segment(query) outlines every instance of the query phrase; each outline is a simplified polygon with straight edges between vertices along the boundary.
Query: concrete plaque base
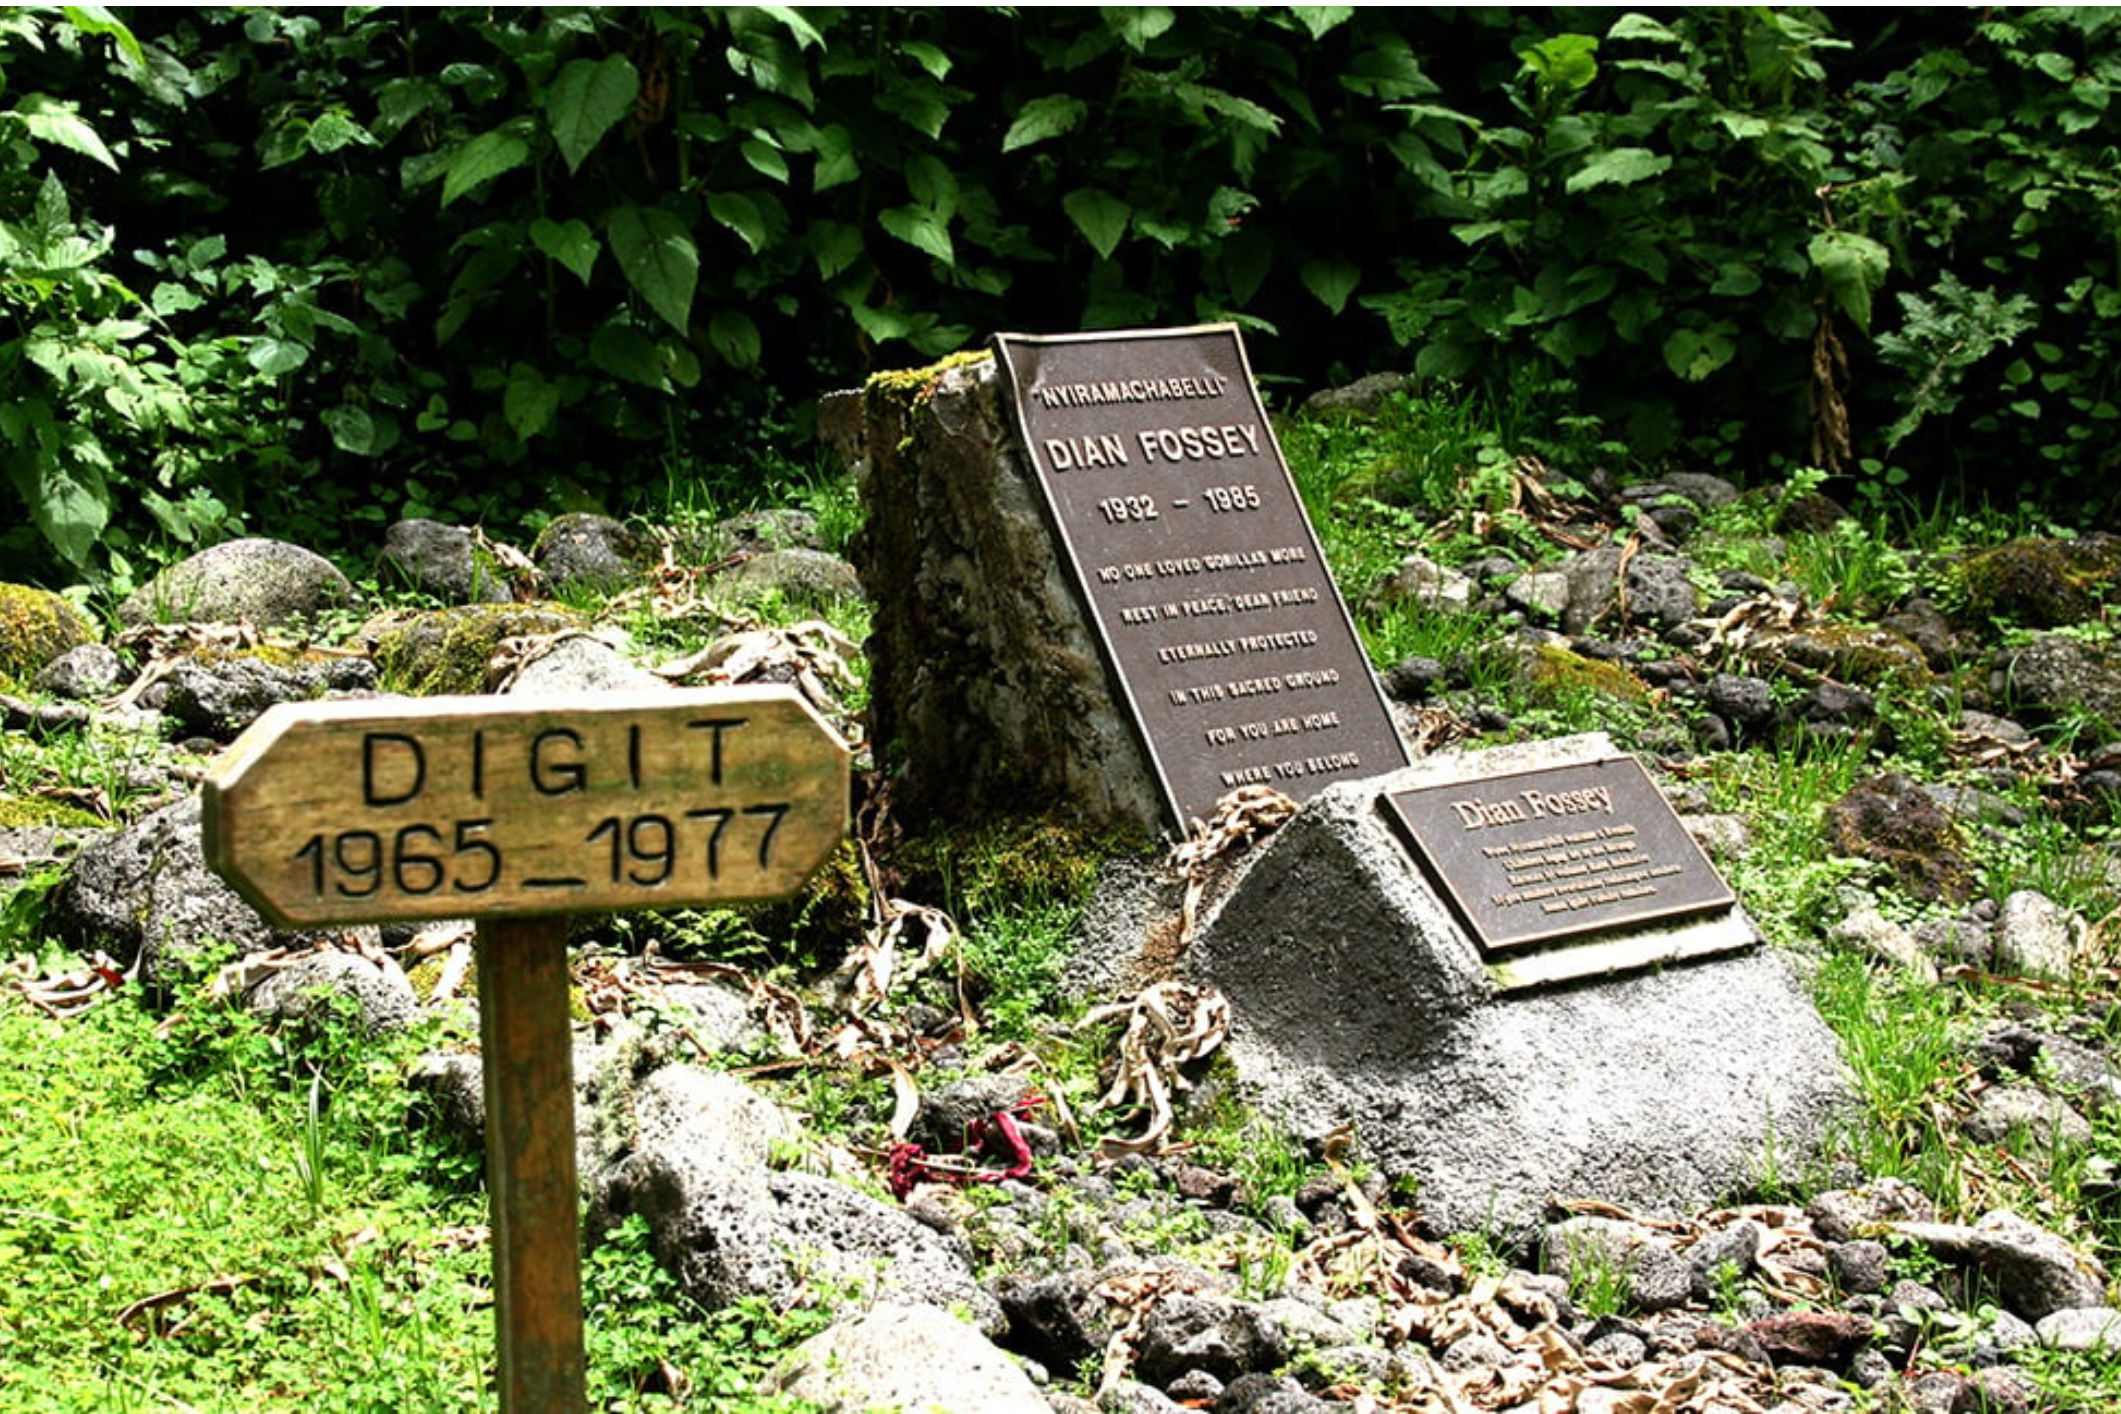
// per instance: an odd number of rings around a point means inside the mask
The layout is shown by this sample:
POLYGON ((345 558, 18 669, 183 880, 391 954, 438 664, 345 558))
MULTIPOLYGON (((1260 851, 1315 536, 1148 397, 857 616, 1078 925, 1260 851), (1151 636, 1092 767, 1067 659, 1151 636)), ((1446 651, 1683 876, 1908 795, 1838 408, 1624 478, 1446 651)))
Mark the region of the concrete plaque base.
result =
POLYGON ((1829 1117, 1849 1101, 1837 1044, 1779 955, 1750 945, 1753 930, 1737 909, 1491 963, 1431 882, 1379 804, 1384 792, 1431 786, 1454 771, 1471 780, 1578 765, 1616 755, 1602 734, 1429 760, 1386 778, 1331 786, 1259 849, 1205 917, 1180 966, 1189 979, 1220 988, 1232 1004, 1231 1054, 1243 1083, 1261 1107, 1300 1134, 1315 1135, 1352 1121, 1364 1150, 1387 1171, 1416 1178, 1423 1217, 1440 1230, 1528 1230, 1552 1198, 1593 1198, 1645 1209, 1696 1207, 1732 1196, 1772 1167, 1799 1167, 1818 1151, 1829 1117), (1536 988, 1494 969, 1565 958, 1569 975, 1536 988), (1605 964, 1636 969, 1597 977, 1605 964), (1642 964, 1692 956, 1659 969, 1642 964))

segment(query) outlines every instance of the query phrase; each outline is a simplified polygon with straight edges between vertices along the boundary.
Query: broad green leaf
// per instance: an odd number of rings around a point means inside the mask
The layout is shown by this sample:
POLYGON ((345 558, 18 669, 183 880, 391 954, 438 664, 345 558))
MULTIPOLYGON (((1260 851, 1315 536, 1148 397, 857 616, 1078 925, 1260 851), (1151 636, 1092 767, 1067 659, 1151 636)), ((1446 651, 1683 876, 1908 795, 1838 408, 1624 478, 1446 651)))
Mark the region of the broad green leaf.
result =
POLYGON ((1133 229, 1138 236, 1155 241, 1166 250, 1174 249, 1197 234, 1195 224, 1189 220, 1171 220, 1161 219, 1152 214, 1137 212, 1133 218, 1133 229))
POLYGON ((1571 194, 1606 185, 1630 185, 1664 174, 1672 165, 1671 157, 1639 147, 1612 148, 1595 156, 1566 179, 1565 190, 1571 194))
POLYGON ((585 285, 589 282, 594 263, 599 253, 599 244, 593 229, 576 217, 561 223, 542 217, 532 222, 530 229, 531 239, 539 251, 571 272, 585 285))
POLYGON ((1475 346, 1460 342, 1438 341, 1425 345, 1416 358, 1414 371, 1418 376, 1449 381, 1461 379, 1475 371, 1480 361, 1475 346))
POLYGON ((336 447, 352 455, 372 457, 379 449, 380 440, 376 421, 367 410, 348 404, 340 404, 324 411, 321 417, 336 447))
POLYGON ((1366 52, 1355 55, 1339 83, 1349 91, 1370 96, 1382 101, 1416 99, 1435 94, 1439 86, 1423 73, 1419 63, 1405 40, 1393 37, 1378 42, 1366 52))
POLYGON ((191 544, 196 537, 196 531, 189 519, 177 505, 150 489, 141 488, 137 492, 140 502, 163 532, 178 543, 191 544))
POLYGON ((1852 232, 1833 230, 1817 233, 1808 244, 1807 253, 1839 306, 1863 331, 1868 332, 1874 294, 1883 285, 1890 266, 1890 252, 1879 242, 1852 232))
POLYGON ((796 39, 800 48, 825 47, 825 40, 821 33, 811 25, 797 7, 761 6, 761 12, 780 21, 796 39))
POLYGON ((1737 347, 1737 327, 1727 321, 1720 321, 1703 329, 1679 328, 1667 337, 1662 350, 1667 366, 1680 378, 1689 382, 1699 382, 1729 362, 1735 355, 1737 347))
POLYGON ((1544 88, 1575 93, 1587 87, 1596 79, 1598 40, 1592 36, 1564 32, 1553 36, 1526 50, 1522 58, 1522 69, 1533 74, 1544 88))
POLYGON ((1633 11, 1620 17, 1609 30, 1607 36, 1608 40, 1629 39, 1642 39, 1660 43, 1679 43, 1679 36, 1672 30, 1648 16, 1633 11))
POLYGON ((467 98, 476 106, 490 102, 506 89, 507 80, 498 72, 489 66, 461 61, 445 65, 438 76, 445 85, 462 88, 467 98))
POLYGON ((310 123, 282 107, 276 119, 270 122, 257 144, 260 168, 271 169, 299 160, 308 149, 306 139, 310 123))
POLYGON ((1035 99, 1024 105, 1004 136, 1001 150, 1005 153, 1072 132, 1089 112, 1087 103, 1068 94, 1052 94, 1035 99))
POLYGON ((1171 8, 1158 6, 1101 7, 1100 12, 1108 28, 1137 53, 1144 51, 1149 43, 1172 28, 1177 19, 1171 8))
POLYGON ((458 198, 486 182, 528 162, 531 154, 529 144, 512 130, 504 128, 490 131, 468 141, 451 154, 446 165, 441 204, 446 207, 458 198))
POLYGON ((118 170, 118 163, 94 128, 79 116, 75 105, 40 94, 28 94, 21 99, 15 110, 31 136, 41 141, 49 142, 84 155, 114 171, 118 170))
POLYGON ((165 281, 157 284, 151 292, 149 303, 158 316, 166 317, 199 308, 205 303, 203 299, 192 287, 165 281))
POLYGON ((1710 287, 1709 293, 1718 296, 1742 298, 1752 295, 1761 287, 1762 281, 1758 268, 1748 263, 1733 261, 1718 267, 1718 277, 1710 287))
POLYGON ((1588 318, 1573 318, 1558 321, 1541 330, 1534 338, 1535 345, 1565 367, 1574 365, 1602 351, 1608 341, 1606 329, 1601 321, 1588 318))
POLYGON ((309 358, 310 349, 298 342, 282 338, 265 337, 253 341, 246 355, 246 361, 259 372, 269 377, 276 377, 289 373, 302 366, 309 358))
POLYGON ((86 567, 110 520, 111 496, 106 480, 96 467, 68 461, 34 458, 26 454, 14 459, 15 478, 19 484, 27 478, 34 487, 34 494, 25 488, 24 497, 30 507, 32 520, 50 544, 69 564, 86 567))
POLYGON ((1125 202, 1097 188, 1079 188, 1062 198, 1063 210, 1101 258, 1110 258, 1124 236, 1132 208, 1125 202))
POLYGON ((868 337, 880 343, 905 337, 914 327, 914 320, 897 310, 886 308, 873 308, 857 301, 849 306, 852 315, 868 337))
POLYGON ((551 423, 560 405, 560 389, 530 365, 518 363, 511 369, 503 400, 504 418, 520 440, 527 441, 539 434, 551 423))
POLYGON ((1278 134, 1282 125, 1280 116, 1252 101, 1211 86, 1188 84, 1181 87, 1189 101, 1197 101, 1206 112, 1228 119, 1245 127, 1268 134, 1278 134))
POLYGON ((916 201, 930 209, 945 222, 956 212, 960 190, 958 180, 946 164, 932 155, 923 153, 912 157, 906 164, 905 173, 908 189, 916 201))
POLYGON ((1340 315, 1360 281, 1360 269, 1353 261, 1343 259, 1316 259, 1306 262, 1299 272, 1304 285, 1334 315, 1340 315))
POLYGON ((2068 84, 2076 78, 2076 65, 2067 55, 2049 51, 2034 56, 2034 66, 2057 83, 2068 84))
POLYGON ((813 177, 813 192, 820 192, 856 179, 861 174, 851 133, 843 124, 829 124, 820 130, 816 150, 817 162, 813 177))
POLYGON ((865 244, 860 228, 847 223, 825 220, 812 223, 807 234, 807 243, 816 262, 820 277, 828 280, 852 266, 864 254, 865 244))
POLYGON ((376 93, 377 113, 376 126, 386 138, 402 130, 414 119, 442 100, 442 94, 434 84, 425 79, 401 78, 388 81, 376 93))
POLYGON ((955 252, 946 222, 926 206, 909 204, 883 210, 879 215, 879 222, 888 233, 948 264, 955 264, 955 252))
POLYGON ((696 387, 700 380, 702 369, 697 356, 689 343, 683 341, 669 340, 660 345, 660 352, 665 361, 670 379, 681 389, 690 389, 696 387))
POLYGON ((776 147, 765 141, 753 138, 740 144, 740 153, 748 165, 761 174, 777 182, 784 183, 788 181, 790 173, 786 158, 776 147))
POLYGON ((608 323, 598 328, 592 336, 589 350, 592 363, 605 372, 652 389, 663 390, 667 385, 661 357, 654 341, 639 328, 626 324, 608 323))
POLYGON ((877 95, 876 107, 896 117, 932 141, 938 138, 952 111, 951 105, 946 97, 951 91, 922 79, 918 84, 885 90, 877 95))
POLYGON ((80 33, 110 36, 133 65, 145 67, 148 61, 141 45, 129 28, 111 14, 107 7, 99 5, 60 6, 62 13, 80 33))
POLYGON ((1617 296, 1608 307, 1608 315, 1617 334, 1625 341, 1638 344, 1653 331, 1663 316, 1663 305, 1653 290, 1632 289, 1617 296))
POLYGON ((952 62, 948 54, 935 45, 920 41, 904 41, 897 46, 898 52, 914 59, 930 76, 939 81, 947 78, 952 62))
POLYGON ((612 211, 607 233, 614 256, 629 283, 654 312, 682 333, 687 331, 699 273, 699 251, 685 223, 670 212, 654 207, 624 206, 612 211))
POLYGON ((630 60, 616 53, 598 61, 575 59, 562 68, 547 94, 545 110, 555 142, 569 171, 574 173, 599 140, 631 111, 639 94, 639 76, 630 60))
POLYGON ((724 59, 734 73, 747 77, 763 91, 787 96, 809 112, 816 102, 808 67, 802 60, 799 48, 791 48, 781 36, 762 29, 748 28, 737 32, 736 42, 724 50, 724 59))
POLYGON ((1469 247, 1493 236, 1514 230, 1522 223, 1503 221, 1483 221, 1457 224, 1450 228, 1453 236, 1469 247))
POLYGON ((303 139, 311 151, 321 155, 328 155, 349 146, 376 146, 372 135, 343 110, 331 109, 320 114, 310 123, 303 139))
POLYGON ((765 247, 770 237, 765 218, 758 204, 751 197, 735 192, 713 192, 706 197, 710 215, 719 223, 738 235, 752 252, 756 253, 765 247))
POLYGON ((1314 41, 1353 17, 1354 7, 1324 7, 1298 6, 1291 9, 1292 16, 1309 34, 1314 41))
POLYGON ((714 314, 709 326, 709 342, 733 368, 748 369, 757 365, 762 351, 762 338, 756 325, 748 315, 738 310, 723 309, 714 314))

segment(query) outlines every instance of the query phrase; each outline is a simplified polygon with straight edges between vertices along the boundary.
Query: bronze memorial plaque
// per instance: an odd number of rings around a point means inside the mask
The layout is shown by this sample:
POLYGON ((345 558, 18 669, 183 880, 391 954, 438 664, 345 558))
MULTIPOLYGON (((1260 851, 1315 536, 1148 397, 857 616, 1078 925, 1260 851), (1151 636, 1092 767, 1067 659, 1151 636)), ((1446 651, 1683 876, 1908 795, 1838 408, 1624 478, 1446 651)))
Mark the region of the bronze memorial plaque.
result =
POLYGON ((1623 756, 1385 793, 1385 806, 1414 845, 1414 852, 1486 957, 1575 935, 1597 934, 1731 908, 1734 896, 1636 759, 1623 756))
POLYGON ((1381 774, 1406 764, 1405 750, 1259 401, 1234 324, 1046 337, 1004 334, 995 338, 1025 446, 1091 618, 1177 825, 1211 816, 1218 797, 1239 786, 1266 783, 1301 802, 1333 781, 1381 774))

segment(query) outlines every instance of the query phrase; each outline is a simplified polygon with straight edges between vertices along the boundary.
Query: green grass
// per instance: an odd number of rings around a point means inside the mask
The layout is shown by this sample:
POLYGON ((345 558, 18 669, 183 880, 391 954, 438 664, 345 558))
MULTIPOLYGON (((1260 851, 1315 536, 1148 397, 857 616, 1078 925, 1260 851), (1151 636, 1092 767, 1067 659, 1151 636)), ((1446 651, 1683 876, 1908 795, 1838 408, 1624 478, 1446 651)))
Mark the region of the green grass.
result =
MULTIPOLYGON (((491 1409, 494 1328, 479 1157, 429 1129, 401 1073, 419 1038, 376 1042, 339 1025, 270 1035, 241 1013, 192 995, 162 1024, 123 995, 63 1022, 34 1011, 11 988, 0 995, 0 1121, 9 1137, 0 1188, 0 1408, 32 1414, 113 1409, 392 1414, 491 1409)), ((592 1407, 608 1410, 792 1410, 787 1401, 746 1401, 773 1357, 823 1322, 820 1313, 742 1308, 709 1316, 690 1305, 648 1254, 642 1232, 623 1229, 584 1262, 592 1407)))
POLYGON ((483 1298, 483 1253, 451 1246, 442 1234, 484 1220, 471 1161, 407 1128, 409 1100, 393 1066, 366 1045, 295 1045, 266 1036, 234 1013, 183 1014, 166 1039, 130 999, 115 999, 70 1022, 47 1019, 9 993, 0 1002, 0 1104, 11 1148, 0 1178, 0 1262, 12 1275, 0 1292, 0 1405, 27 1410, 116 1408, 445 1410, 476 1407, 493 1341, 483 1298), (319 1122, 306 1127, 306 1079, 318 1087, 319 1122))
POLYGON ((1831 957, 1819 970, 1812 989, 1822 1017, 1839 1037, 1865 1117, 1842 1133, 1839 1147, 1870 1176, 1904 1178, 1948 1209, 1963 1210, 1970 1190, 1955 1138, 1954 1120, 1972 1077, 1964 1058, 1967 1027, 1964 1002, 1955 990, 1881 977, 1860 956, 1831 957))

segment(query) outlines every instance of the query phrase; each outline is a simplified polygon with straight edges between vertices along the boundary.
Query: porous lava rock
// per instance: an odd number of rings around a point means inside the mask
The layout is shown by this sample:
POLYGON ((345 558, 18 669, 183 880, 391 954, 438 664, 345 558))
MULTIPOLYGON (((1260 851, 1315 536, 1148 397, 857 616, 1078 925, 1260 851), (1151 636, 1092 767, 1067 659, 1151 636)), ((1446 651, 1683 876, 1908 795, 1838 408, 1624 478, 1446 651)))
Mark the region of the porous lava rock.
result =
POLYGON ((1833 849, 1842 855, 1871 860, 1884 865, 1908 893, 1922 902, 1965 901, 1972 893, 1973 875, 1958 828, 1946 812, 1916 782, 1898 773, 1885 773, 1860 782, 1827 809, 1826 820, 1833 849))

